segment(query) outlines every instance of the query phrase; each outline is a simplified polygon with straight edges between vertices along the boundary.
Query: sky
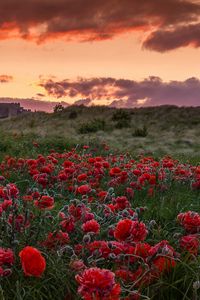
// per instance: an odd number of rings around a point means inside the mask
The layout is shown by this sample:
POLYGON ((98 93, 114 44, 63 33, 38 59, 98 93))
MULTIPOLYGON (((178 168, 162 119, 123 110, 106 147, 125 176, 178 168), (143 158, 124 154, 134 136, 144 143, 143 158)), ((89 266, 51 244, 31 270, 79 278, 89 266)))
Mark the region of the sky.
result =
POLYGON ((200 106, 200 1, 190 0, 100 0, 1 0, 0 11, 0 102, 20 100, 28 108, 42 110, 52 110, 53 102, 57 103, 61 102, 90 105, 95 104, 123 107, 152 106, 156 105, 171 104, 182 106, 200 106))

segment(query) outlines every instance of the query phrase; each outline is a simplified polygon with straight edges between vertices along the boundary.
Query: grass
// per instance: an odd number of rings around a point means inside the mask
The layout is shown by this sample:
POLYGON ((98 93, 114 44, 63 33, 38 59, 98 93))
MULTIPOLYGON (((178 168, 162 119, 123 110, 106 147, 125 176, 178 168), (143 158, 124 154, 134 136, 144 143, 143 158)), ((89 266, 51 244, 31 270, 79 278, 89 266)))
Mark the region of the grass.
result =
POLYGON ((1 120, 0 125, 0 135, 1 139, 0 148, 0 152, 6 154, 5 148, 10 148, 10 144, 13 144, 13 148, 19 147, 19 143, 25 143, 31 138, 36 140, 39 144, 43 144, 45 140, 52 141, 53 146, 57 138, 67 144, 75 145, 80 144, 94 143, 98 144, 104 142, 108 143, 111 148, 138 154, 142 152, 158 155, 168 154, 183 155, 194 158, 199 156, 200 148, 200 143, 199 139, 200 133, 200 108, 168 106, 145 108, 138 108, 126 110, 119 110, 112 108, 104 107, 88 107, 80 106, 78 107, 69 107, 60 112, 50 114, 41 112, 26 114, 7 120, 1 120), (72 119, 71 116, 77 116, 72 119), (140 135, 144 136, 141 139, 140 135))

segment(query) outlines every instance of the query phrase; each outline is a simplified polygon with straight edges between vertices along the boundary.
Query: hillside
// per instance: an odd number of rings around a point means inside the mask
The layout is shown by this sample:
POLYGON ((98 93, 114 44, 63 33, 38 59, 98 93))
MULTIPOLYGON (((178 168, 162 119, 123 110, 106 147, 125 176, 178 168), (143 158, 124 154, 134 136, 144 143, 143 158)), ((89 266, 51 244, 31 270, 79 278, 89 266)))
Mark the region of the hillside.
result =
POLYGON ((158 154, 168 154, 187 155, 198 158, 200 151, 200 107, 185 107, 167 106, 127 109, 120 110, 103 106, 93 107, 75 106, 71 106, 60 112, 50 114, 42 112, 29 113, 20 116, 5 120, 1 120, 0 125, 0 146, 1 156, 4 152, 9 153, 13 147, 13 152, 17 155, 22 149, 25 155, 32 147, 32 141, 51 147, 57 146, 64 147, 73 143, 73 145, 103 142, 107 143, 111 148, 115 148, 133 153, 148 152, 158 154))

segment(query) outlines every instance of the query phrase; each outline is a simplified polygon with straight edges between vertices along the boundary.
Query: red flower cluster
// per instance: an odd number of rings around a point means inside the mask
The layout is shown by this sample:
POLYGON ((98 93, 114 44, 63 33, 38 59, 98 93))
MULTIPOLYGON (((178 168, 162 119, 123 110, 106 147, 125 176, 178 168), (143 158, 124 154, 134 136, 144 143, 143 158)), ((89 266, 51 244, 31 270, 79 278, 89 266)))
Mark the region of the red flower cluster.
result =
POLYGON ((90 187, 87 185, 82 185, 77 188, 77 193, 82 194, 80 195, 85 195, 89 193, 91 191, 91 187, 90 187))
POLYGON ((59 246, 62 246, 68 244, 69 240, 69 236, 67 232, 64 232, 60 230, 57 232, 49 233, 47 239, 41 244, 44 246, 51 249, 51 248, 55 248, 59 246))
POLYGON ((78 292, 82 297, 85 300, 120 300, 120 294, 121 290, 120 285, 115 283, 115 275, 110 270, 97 268, 91 268, 84 271, 80 275, 76 275, 76 279, 79 284, 78 292))
MULTIPOLYGON (((181 253, 176 253, 173 247, 165 240, 158 241, 159 236, 169 236, 173 246, 177 244, 170 234, 174 232, 174 228, 167 230, 169 223, 163 231, 161 227, 162 220, 145 221, 148 227, 141 221, 143 212, 147 210, 145 214, 145 220, 148 215, 148 203, 155 210, 160 194, 165 195, 167 190, 172 188, 172 181, 181 187, 182 183, 194 194, 193 188, 197 189, 200 181, 200 168, 186 164, 181 164, 176 160, 166 157, 159 161, 150 156, 146 157, 142 155, 136 160, 130 158, 130 154, 118 155, 107 153, 103 156, 96 156, 94 148, 88 151, 86 146, 80 154, 74 149, 61 153, 52 150, 47 156, 39 155, 34 159, 20 159, 8 157, 0 165, 0 183, 0 214, 3 225, 3 241, 7 247, 13 247, 18 255, 18 247, 29 239, 31 245, 39 245, 48 257, 58 254, 59 258, 72 274, 73 280, 75 276, 79 286, 78 293, 84 300, 110 300, 114 299, 137 300, 141 298, 140 293, 144 294, 149 289, 148 295, 152 291, 150 285, 156 281, 158 287, 160 278, 164 273, 163 280, 165 280, 175 266, 189 256, 188 262, 196 262, 194 255, 198 256, 200 227, 200 214, 190 211, 178 214, 178 221, 184 228, 186 232, 180 239, 177 249, 181 253), (23 176, 31 182, 24 195, 24 186, 20 192, 16 184, 7 184, 9 177, 16 178, 16 182, 20 182, 23 176), (116 278, 120 278, 121 288, 116 278), (186 251, 190 253, 185 256, 186 251), (47 211, 54 208, 51 212, 47 211), (131 291, 128 290, 131 285, 131 291)), ((26 276, 41 277, 46 267, 46 262, 40 251, 34 247, 26 246, 19 254, 23 271, 26 276)), ((13 250, 0 248, 0 275, 7 276, 14 261, 13 250)))
POLYGON ((197 256, 200 248, 200 235, 196 235, 194 234, 192 235, 188 235, 181 237, 180 241, 179 239, 180 246, 183 251, 187 251, 192 254, 197 256))
MULTIPOLYGON (((8 268, 9 268, 14 264, 14 255, 12 250, 8 248, 7 249, 3 248, 0 247, 0 277, 2 276, 6 276, 8 273, 8 268)), ((11 272, 11 270, 9 269, 9 275, 11 272)))
POLYGON ((190 211, 189 211, 185 213, 180 213, 177 218, 178 218, 179 223, 184 227, 187 232, 192 233, 200 233, 200 214, 196 212, 190 211))
POLYGON ((96 220, 92 219, 93 220, 90 220, 84 223, 82 226, 83 231, 87 233, 90 232, 92 232, 96 234, 99 234, 100 229, 100 225, 99 224, 96 220))
POLYGON ((148 231, 144 223, 136 221, 133 221, 129 219, 123 219, 125 220, 120 220, 117 225, 114 232, 114 237, 119 241, 139 242, 144 240, 146 238, 148 231))
POLYGON ((34 205, 40 209, 42 210, 45 209, 49 209, 47 210, 53 209, 54 205, 54 198, 49 196, 44 195, 39 199, 34 201, 34 205))

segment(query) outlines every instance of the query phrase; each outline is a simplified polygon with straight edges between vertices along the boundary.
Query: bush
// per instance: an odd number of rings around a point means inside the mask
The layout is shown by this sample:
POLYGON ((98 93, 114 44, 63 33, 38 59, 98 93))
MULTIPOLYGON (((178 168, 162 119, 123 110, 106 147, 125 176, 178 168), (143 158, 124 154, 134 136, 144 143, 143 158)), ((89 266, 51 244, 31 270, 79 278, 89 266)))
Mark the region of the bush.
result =
POLYGON ((75 111, 71 111, 69 114, 69 119, 76 119, 78 116, 77 112, 74 110, 75 111))
POLYGON ((135 137, 146 137, 148 135, 148 131, 146 126, 144 124, 143 128, 136 128, 133 134, 131 134, 135 137))
POLYGON ((115 128, 120 129, 125 128, 129 128, 130 126, 130 121, 129 121, 125 119, 124 120, 122 119, 120 120, 116 123, 115 128))
POLYGON ((35 119, 32 118, 28 123, 29 124, 27 124, 29 128, 34 128, 36 124, 35 119))
POLYGON ((82 134, 93 133, 94 133, 100 130, 104 130, 105 128, 105 121, 101 119, 94 119, 94 120, 83 123, 82 123, 78 129, 78 133, 82 134))
POLYGON ((119 109, 115 111, 112 116, 112 120, 115 121, 123 121, 121 120, 131 121, 131 115, 128 111, 121 109, 119 109))

